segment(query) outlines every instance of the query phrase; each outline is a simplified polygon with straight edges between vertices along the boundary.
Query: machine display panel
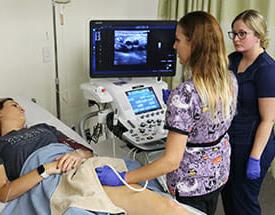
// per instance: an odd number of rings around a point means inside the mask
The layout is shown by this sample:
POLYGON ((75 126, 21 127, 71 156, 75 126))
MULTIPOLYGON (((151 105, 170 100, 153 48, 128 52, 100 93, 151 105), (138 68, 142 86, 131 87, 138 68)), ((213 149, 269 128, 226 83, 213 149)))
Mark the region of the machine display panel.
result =
POLYGON ((140 114, 161 109, 161 106, 158 100, 152 87, 146 87, 148 88, 144 88, 135 90, 127 91, 126 93, 128 100, 130 103, 133 111, 136 115, 139 114, 140 114))
POLYGON ((177 22, 169 20, 157 20, 159 21, 147 20, 138 21, 132 20, 92 20, 90 23, 90 78, 100 78, 104 77, 108 78, 127 77, 147 77, 170 76, 175 75, 176 67, 176 53, 173 47, 173 44, 175 40, 175 31, 177 22))

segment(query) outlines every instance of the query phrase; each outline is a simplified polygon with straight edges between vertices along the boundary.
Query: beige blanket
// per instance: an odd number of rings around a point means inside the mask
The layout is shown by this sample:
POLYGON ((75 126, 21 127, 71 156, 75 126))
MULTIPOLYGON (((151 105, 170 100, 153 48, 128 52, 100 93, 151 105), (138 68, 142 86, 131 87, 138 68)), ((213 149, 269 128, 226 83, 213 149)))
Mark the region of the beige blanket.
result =
POLYGON ((103 157, 94 157, 85 161, 78 169, 70 171, 62 176, 59 184, 51 199, 51 211, 52 215, 60 215, 64 213, 69 207, 75 207, 98 212, 115 213, 122 213, 127 214, 124 210, 114 205, 105 192, 102 187, 99 180, 96 175, 95 168, 107 164, 111 164, 115 169, 119 171, 123 171, 127 170, 125 163, 122 159, 111 158, 103 157))

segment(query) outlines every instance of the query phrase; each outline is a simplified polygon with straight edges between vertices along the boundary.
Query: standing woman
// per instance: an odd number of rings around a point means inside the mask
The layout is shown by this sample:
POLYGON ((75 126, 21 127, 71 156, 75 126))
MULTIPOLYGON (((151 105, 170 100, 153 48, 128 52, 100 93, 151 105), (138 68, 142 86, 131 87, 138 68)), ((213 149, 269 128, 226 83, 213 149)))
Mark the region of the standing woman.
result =
POLYGON ((261 185, 275 154, 275 138, 273 128, 275 117, 275 62, 265 50, 267 43, 266 35, 267 31, 266 23, 262 15, 258 12, 254 10, 246 10, 237 16, 232 23, 232 31, 228 33, 234 44, 236 51, 229 56, 230 64, 230 68, 237 77, 239 87, 237 107, 237 113, 232 122, 229 132, 232 149, 231 166, 231 170, 229 180, 222 192, 225 213, 229 215, 257 215, 261 214, 261 210, 258 199, 261 185))
MULTIPOLYGON (((168 100, 166 119, 166 127, 169 131, 167 139, 165 151, 160 158, 149 164, 135 170, 120 174, 129 183, 137 183, 148 179, 152 179, 162 175, 167 174, 167 183, 171 194, 175 196, 178 201, 192 206, 211 215, 215 213, 219 192, 228 179, 229 172, 230 150, 229 138, 227 131, 234 116, 237 92, 237 83, 233 75, 228 69, 227 59, 222 31, 218 23, 213 16, 205 12, 197 11, 188 14, 181 18, 177 25, 176 34, 176 40, 174 45, 181 63, 190 66, 192 73, 192 78, 182 83, 175 89, 171 93, 168 100)), ((119 186, 123 184, 120 181, 108 166, 97 168, 98 175, 102 184, 112 186, 119 186)))

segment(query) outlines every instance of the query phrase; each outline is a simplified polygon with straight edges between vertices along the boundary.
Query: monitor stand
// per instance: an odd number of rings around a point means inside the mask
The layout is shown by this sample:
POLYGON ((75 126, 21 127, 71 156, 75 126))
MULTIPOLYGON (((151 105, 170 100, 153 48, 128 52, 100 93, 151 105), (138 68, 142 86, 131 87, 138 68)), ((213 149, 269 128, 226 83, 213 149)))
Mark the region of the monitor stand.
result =
POLYGON ((118 78, 118 80, 113 81, 114 86, 115 85, 119 85, 118 86, 126 84, 132 81, 132 78, 128 77, 130 78, 118 78))

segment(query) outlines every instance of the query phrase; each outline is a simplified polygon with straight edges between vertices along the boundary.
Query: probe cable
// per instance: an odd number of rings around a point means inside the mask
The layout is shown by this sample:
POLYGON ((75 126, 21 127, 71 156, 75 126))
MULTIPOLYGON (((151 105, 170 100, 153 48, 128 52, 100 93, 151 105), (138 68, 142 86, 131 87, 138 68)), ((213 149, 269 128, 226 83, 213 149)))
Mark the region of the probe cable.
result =
POLYGON ((137 192, 141 192, 145 190, 146 189, 148 184, 148 180, 146 180, 145 185, 141 188, 136 188, 128 184, 119 174, 114 168, 113 166, 107 164, 107 166, 111 168, 112 170, 124 185, 128 187, 129 189, 137 192))

